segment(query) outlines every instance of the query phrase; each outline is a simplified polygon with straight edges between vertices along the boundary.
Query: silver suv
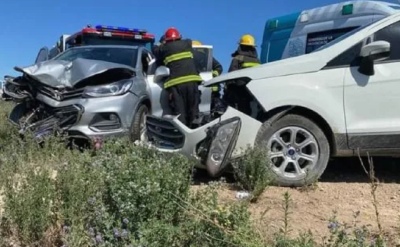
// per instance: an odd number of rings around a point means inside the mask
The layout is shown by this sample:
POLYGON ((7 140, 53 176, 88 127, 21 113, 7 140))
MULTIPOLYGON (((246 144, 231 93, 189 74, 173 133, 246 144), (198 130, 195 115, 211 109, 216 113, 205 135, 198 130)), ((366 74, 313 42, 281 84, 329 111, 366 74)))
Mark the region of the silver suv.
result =
MULTIPOLYGON (((146 114, 150 113, 157 116, 162 116, 162 107, 160 103, 160 97, 162 90, 161 84, 170 71, 165 67, 156 68, 154 55, 144 47, 124 46, 97 45, 72 48, 47 61, 41 61, 39 57, 45 57, 40 51, 35 64, 27 67, 15 67, 15 70, 21 72, 22 76, 10 79, 4 89, 9 95, 19 102, 10 114, 10 120, 19 126, 21 134, 28 130, 35 132, 37 139, 55 132, 66 132, 73 137, 93 138, 98 137, 119 136, 129 134, 132 140, 139 139, 144 129, 144 121, 146 114)), ((212 78, 211 64, 212 56, 212 46, 202 46, 193 48, 201 50, 206 56, 200 62, 201 75, 205 82, 212 78)), ((200 111, 208 111, 210 106, 211 90, 200 85, 202 93, 200 111)))

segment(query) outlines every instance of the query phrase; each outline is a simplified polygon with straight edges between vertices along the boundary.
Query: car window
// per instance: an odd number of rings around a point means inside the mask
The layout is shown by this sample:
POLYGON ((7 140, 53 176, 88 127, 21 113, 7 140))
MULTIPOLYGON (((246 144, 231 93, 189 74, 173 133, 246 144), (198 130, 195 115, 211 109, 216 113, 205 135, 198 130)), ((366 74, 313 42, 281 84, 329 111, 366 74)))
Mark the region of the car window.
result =
MULTIPOLYGON (((359 55, 362 47, 367 44, 374 41, 381 41, 381 40, 389 42, 391 46, 391 53, 389 58, 383 61, 400 60, 400 43, 399 45, 400 37, 400 22, 396 22, 380 30, 356 44, 341 54, 336 57, 327 64, 326 68, 340 67, 347 66, 358 66, 360 58, 359 55)), ((382 62, 381 60, 377 63, 382 62)))
POLYGON ((209 61, 211 54, 211 49, 203 47, 194 47, 193 50, 194 54, 194 58, 196 65, 197 68, 200 73, 203 72, 207 72, 211 71, 211 69, 209 65, 209 61))
POLYGON ((72 61, 78 58, 106 61, 109 62, 118 63, 133 67, 136 67, 137 59, 137 54, 138 52, 136 48, 116 48, 100 47, 92 48, 82 47, 80 48, 72 48, 65 51, 65 52, 54 58, 54 60, 61 60, 72 61))
POLYGON ((49 51, 47 47, 42 47, 44 48, 41 48, 36 58, 35 63, 43 62, 44 61, 48 60, 49 51))
POLYGON ((400 43, 399 45, 400 39, 400 22, 397 22, 390 25, 375 33, 373 37, 373 41, 386 41, 390 43, 390 55, 388 59, 386 59, 386 61, 395 60, 399 60, 400 58, 400 43))
POLYGON ((329 62, 326 67, 328 68, 339 67, 348 66, 353 65, 351 64, 357 65, 359 60, 359 55, 364 42, 359 42, 329 62))
POLYGON ((155 60, 153 56, 149 51, 145 50, 143 50, 141 58, 141 60, 143 72, 147 74, 148 75, 152 75, 155 73, 156 67, 155 60))
POLYGON ((58 55, 59 53, 58 47, 52 47, 54 48, 50 49, 49 54, 49 59, 51 59, 58 55))

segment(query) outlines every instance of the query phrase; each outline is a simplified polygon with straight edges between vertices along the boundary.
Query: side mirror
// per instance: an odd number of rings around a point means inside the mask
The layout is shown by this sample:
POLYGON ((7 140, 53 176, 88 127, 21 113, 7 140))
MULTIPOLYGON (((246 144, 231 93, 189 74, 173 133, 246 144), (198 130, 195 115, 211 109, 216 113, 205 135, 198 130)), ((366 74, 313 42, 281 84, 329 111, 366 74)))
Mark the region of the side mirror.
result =
POLYGON ((376 41, 366 45, 361 48, 360 55, 361 59, 360 64, 358 71, 361 73, 369 76, 374 75, 374 61, 378 61, 386 59, 390 56, 390 43, 386 41, 376 41))
POLYGON ((157 83, 161 82, 164 78, 168 77, 170 74, 169 68, 168 68, 165 66, 160 66, 156 69, 154 77, 154 81, 157 83))

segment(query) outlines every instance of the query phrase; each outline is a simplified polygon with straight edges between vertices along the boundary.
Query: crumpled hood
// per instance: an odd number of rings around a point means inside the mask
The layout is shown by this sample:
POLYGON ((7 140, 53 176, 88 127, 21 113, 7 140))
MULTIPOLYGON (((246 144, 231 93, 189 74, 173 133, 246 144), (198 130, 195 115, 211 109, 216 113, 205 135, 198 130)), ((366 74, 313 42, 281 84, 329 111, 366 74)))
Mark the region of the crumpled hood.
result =
POLYGON ((131 67, 121 64, 97 60, 79 58, 72 61, 56 60, 50 60, 25 67, 14 67, 15 70, 26 74, 38 81, 51 87, 72 88, 77 87, 82 82, 94 77, 107 77, 107 80, 120 80, 122 76, 127 77, 135 75, 135 70, 131 67))
POLYGON ((221 75, 210 80, 205 82, 204 86, 210 86, 226 81, 231 80, 242 77, 248 77, 254 80, 265 78, 267 78, 297 74, 314 72, 318 71, 326 65, 326 61, 317 56, 317 53, 313 54, 310 54, 289 58, 284 59, 264 64, 254 67, 235 71, 221 75))

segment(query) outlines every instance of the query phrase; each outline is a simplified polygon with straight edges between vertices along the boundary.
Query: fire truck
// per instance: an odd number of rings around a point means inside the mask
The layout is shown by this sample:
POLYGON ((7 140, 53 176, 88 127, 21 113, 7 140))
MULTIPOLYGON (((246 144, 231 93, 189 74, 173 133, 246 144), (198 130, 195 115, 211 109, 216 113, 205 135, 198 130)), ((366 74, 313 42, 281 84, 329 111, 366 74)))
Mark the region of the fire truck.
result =
POLYGON ((93 25, 88 25, 72 35, 65 34, 61 35, 55 46, 49 50, 47 47, 41 48, 36 58, 35 63, 47 60, 72 47, 86 45, 121 45, 144 46, 151 51, 155 41, 155 36, 147 32, 147 30, 143 29, 120 27, 101 25, 91 26, 93 25))

